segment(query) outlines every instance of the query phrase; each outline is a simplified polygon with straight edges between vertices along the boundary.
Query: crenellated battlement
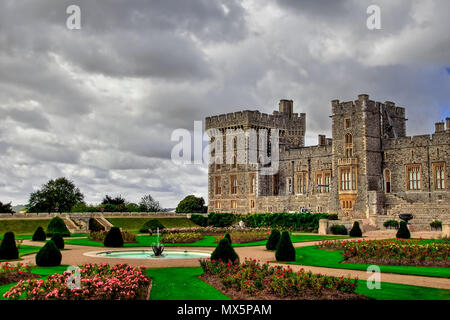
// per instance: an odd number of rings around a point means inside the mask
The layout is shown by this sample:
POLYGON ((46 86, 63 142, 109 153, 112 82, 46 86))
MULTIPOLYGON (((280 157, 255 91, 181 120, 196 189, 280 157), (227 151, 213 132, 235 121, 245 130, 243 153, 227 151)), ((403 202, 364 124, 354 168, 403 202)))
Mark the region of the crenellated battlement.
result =
POLYGON ((382 139, 383 150, 394 149, 410 148, 432 146, 445 145, 450 145, 450 132, 444 132, 440 133, 426 134, 420 135, 400 137, 396 139, 394 138, 382 139))

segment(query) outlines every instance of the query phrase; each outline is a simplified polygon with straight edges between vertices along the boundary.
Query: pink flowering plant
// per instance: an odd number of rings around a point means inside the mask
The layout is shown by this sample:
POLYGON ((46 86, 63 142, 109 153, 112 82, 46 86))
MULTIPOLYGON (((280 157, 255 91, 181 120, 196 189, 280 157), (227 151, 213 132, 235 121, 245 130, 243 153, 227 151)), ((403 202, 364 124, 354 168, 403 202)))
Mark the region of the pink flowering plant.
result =
POLYGON ((342 256, 348 261, 374 262, 376 260, 389 264, 407 264, 416 265, 420 264, 429 265, 450 266, 449 256, 450 248, 450 241, 425 241, 421 239, 394 239, 392 240, 360 240, 356 241, 348 240, 329 240, 321 242, 318 247, 322 249, 335 250, 343 250, 342 256))
POLYGON ((80 267, 81 287, 70 289, 67 283, 74 278, 71 272, 66 271, 62 274, 54 274, 47 277, 47 279, 37 279, 21 281, 7 291, 3 296, 8 299, 19 300, 17 299, 40 300, 129 300, 146 299, 148 295, 148 291, 150 283, 150 279, 146 276, 144 267, 135 267, 125 264, 120 264, 112 266, 104 263, 102 264, 87 264, 80 267))
POLYGON ((315 295, 319 295, 325 290, 333 290, 348 293, 354 293, 358 285, 358 280, 349 278, 328 276, 306 272, 302 269, 296 273, 289 267, 285 268, 281 266, 270 266, 268 262, 261 264, 257 260, 247 259, 242 264, 236 263, 218 261, 205 259, 206 260, 199 260, 205 274, 212 275, 219 277, 224 287, 234 289, 250 295, 267 292, 280 297, 294 296, 302 296, 306 291, 315 295))

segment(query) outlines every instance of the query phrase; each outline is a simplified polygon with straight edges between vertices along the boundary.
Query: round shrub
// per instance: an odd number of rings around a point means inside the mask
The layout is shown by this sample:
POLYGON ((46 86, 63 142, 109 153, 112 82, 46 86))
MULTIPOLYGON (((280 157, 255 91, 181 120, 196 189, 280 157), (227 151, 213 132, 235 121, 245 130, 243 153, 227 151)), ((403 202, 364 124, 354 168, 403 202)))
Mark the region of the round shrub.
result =
POLYGON ((400 224, 400 226, 397 232, 396 237, 402 239, 408 239, 411 237, 410 232, 408 228, 407 224, 405 221, 401 221, 400 224))
POLYGON ((32 237, 32 241, 45 241, 46 239, 46 234, 44 230, 40 225, 35 231, 32 237))
POLYGON ((43 246, 37 254, 35 260, 37 265, 40 266, 44 267, 51 266, 57 266, 61 265, 62 255, 60 251, 52 240, 50 240, 43 246))
POLYGON ((142 227, 140 228, 139 232, 142 233, 149 233, 149 230, 151 230, 151 232, 156 232, 158 227, 160 231, 161 230, 165 228, 164 227, 160 222, 159 220, 155 219, 151 219, 144 223, 142 227))
POLYGON ((388 220, 384 222, 383 225, 386 228, 393 229, 391 228, 398 229, 399 227, 399 222, 395 220, 388 220))
POLYGON ((64 240, 62 236, 58 233, 55 233, 51 238, 51 239, 55 244, 58 249, 64 249, 64 240))
POLYGON ((117 227, 112 227, 105 237, 104 244, 105 247, 123 247, 124 243, 124 242, 120 229, 117 227))
POLYGON ((266 244, 266 249, 269 250, 276 250, 276 248, 281 236, 280 231, 277 229, 272 229, 272 230, 269 236, 268 240, 266 244))
POLYGON ((439 220, 434 220, 430 223, 430 227, 433 229, 437 229, 435 230, 442 229, 442 222, 439 220))
POLYGON ((226 238, 225 238, 220 241, 218 245, 214 251, 211 255, 211 260, 220 260, 225 263, 229 262, 230 260, 233 264, 235 262, 239 262, 239 258, 237 254, 231 245, 228 239, 226 238))
POLYGON ((48 227, 47 228, 47 236, 51 236, 55 233, 59 233, 64 237, 70 237, 70 233, 64 221, 59 217, 54 217, 49 223, 48 227))
POLYGON ((359 226, 359 222, 355 221, 351 230, 350 231, 349 235, 352 237, 362 237, 362 232, 359 226))
POLYGON ((224 238, 229 239, 227 240, 231 243, 229 244, 232 244, 231 235, 228 233, 226 233, 224 237, 224 238))
POLYGON ((95 232, 104 231, 105 229, 105 227, 98 222, 97 219, 93 218, 90 218, 89 221, 88 228, 91 232, 95 232))
POLYGON ((277 246, 275 256, 277 261, 295 261, 295 257, 296 255, 294 247, 290 238, 289 232, 287 231, 283 231, 281 235, 281 237, 277 246))
POLYGON ((331 233, 335 235, 347 235, 348 233, 347 228, 343 225, 332 225, 330 228, 331 233))
POLYGON ((19 255, 15 240, 15 237, 13 232, 6 232, 4 235, 3 239, 0 246, 0 259, 9 260, 14 259, 18 259, 19 255))

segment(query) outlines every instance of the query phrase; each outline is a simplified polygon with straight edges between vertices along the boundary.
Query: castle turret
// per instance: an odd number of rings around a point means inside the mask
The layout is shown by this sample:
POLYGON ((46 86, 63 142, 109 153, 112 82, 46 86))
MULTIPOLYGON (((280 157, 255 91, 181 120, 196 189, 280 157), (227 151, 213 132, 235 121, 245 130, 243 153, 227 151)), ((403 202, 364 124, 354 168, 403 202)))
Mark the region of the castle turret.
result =
POLYGON ((285 114, 289 114, 287 115, 291 116, 293 112, 293 100, 289 100, 283 99, 284 100, 280 100, 279 105, 279 112, 285 114))

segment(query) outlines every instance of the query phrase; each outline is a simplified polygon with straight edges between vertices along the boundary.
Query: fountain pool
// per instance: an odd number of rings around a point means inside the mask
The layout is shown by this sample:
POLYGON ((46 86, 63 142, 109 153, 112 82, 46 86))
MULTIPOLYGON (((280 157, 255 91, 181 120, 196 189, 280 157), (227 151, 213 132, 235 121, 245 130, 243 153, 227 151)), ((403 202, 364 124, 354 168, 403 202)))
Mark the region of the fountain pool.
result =
POLYGON ((115 251, 105 251, 93 253, 86 253, 85 255, 98 257, 115 258, 138 259, 194 259, 209 258, 211 253, 198 251, 178 250, 165 250, 162 256, 155 256, 152 250, 126 250, 121 251, 117 250, 115 251))

